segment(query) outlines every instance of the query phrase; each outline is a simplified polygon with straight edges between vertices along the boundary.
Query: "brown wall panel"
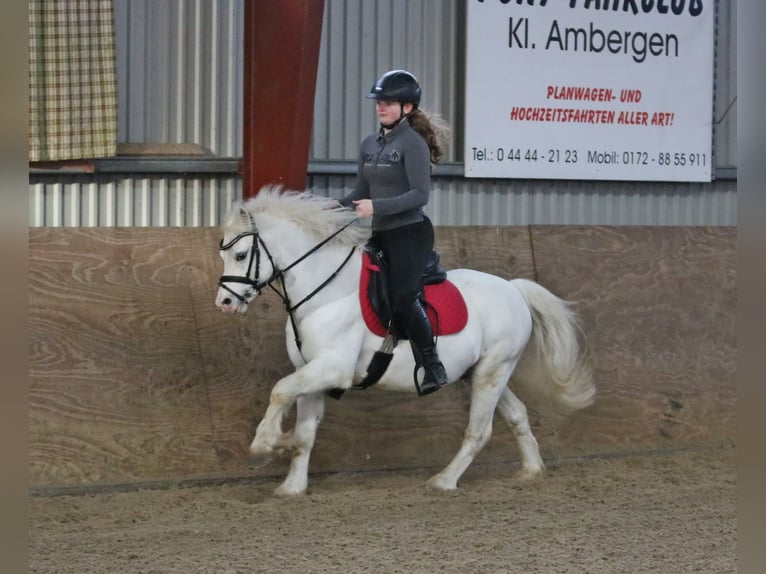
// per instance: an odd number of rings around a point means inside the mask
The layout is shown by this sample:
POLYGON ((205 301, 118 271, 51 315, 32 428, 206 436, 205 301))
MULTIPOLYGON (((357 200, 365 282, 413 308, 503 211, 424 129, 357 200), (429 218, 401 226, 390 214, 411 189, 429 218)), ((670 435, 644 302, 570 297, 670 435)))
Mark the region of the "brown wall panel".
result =
POLYGON ((728 437, 733 440, 736 393, 736 229, 715 227, 588 227, 534 226, 531 232, 539 281, 564 297, 578 302, 599 392, 596 404, 578 416, 568 435, 558 437, 566 447, 600 445, 617 448, 636 446, 675 446, 714 437, 728 437))
MULTIPOLYGON (((74 485, 249 474, 243 459, 274 382, 290 370, 284 345, 286 314, 277 296, 266 290, 245 317, 227 317, 213 306, 221 263, 216 249, 220 231, 211 228, 61 229, 30 230, 30 480, 33 485, 74 485)), ((577 301, 600 394, 593 406, 556 426, 532 413, 532 423, 544 457, 691 444, 733 438, 736 353, 734 336, 736 231, 730 228, 673 228, 536 226, 528 227, 437 227, 437 246, 445 268, 470 267, 502 276, 535 278, 562 297, 577 301)), ((329 400, 312 459, 311 472, 416 467, 442 468, 457 450, 467 418, 469 388, 462 383, 425 398, 374 391, 346 394, 341 401, 329 400)), ((516 461, 517 451, 510 431, 497 420, 494 436, 477 461, 516 461)), ((285 463, 274 463, 258 475, 281 475, 285 463)))
POLYGON ((207 395, 201 368, 195 324, 187 285, 188 267, 183 260, 184 231, 112 229, 68 230, 46 228, 29 230, 29 358, 30 482, 37 484, 113 482, 207 472, 215 458, 210 432, 207 395))

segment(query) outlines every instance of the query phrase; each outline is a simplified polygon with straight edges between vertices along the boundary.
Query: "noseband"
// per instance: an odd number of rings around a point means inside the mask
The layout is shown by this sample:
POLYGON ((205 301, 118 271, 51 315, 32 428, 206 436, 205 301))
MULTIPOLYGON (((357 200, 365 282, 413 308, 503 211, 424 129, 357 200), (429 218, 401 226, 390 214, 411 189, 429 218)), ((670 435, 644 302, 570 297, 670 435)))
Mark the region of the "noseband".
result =
POLYGON ((353 246, 349 253, 337 269, 322 283, 295 305, 291 303, 285 284, 284 274, 314 253, 338 235, 358 219, 354 218, 330 235, 283 269, 278 269, 273 257, 257 231, 252 216, 249 216, 254 230, 239 234, 224 245, 222 238, 219 244, 219 251, 225 251, 231 248, 239 241, 245 237, 252 236, 253 238, 246 274, 242 276, 232 275, 222 275, 219 279, 219 286, 237 298, 241 303, 248 304, 248 291, 244 296, 237 293, 225 284, 231 282, 246 284, 258 294, 267 286, 276 292, 283 302, 290 318, 294 333, 297 347, 300 351, 302 344, 298 331, 294 312, 304 303, 309 300, 334 279, 348 262, 356 250, 353 246), (271 276, 266 280, 260 281, 261 247, 268 258, 273 270, 271 276), (281 291, 273 286, 273 281, 280 279, 281 291), (254 277, 250 277, 254 269, 254 277))

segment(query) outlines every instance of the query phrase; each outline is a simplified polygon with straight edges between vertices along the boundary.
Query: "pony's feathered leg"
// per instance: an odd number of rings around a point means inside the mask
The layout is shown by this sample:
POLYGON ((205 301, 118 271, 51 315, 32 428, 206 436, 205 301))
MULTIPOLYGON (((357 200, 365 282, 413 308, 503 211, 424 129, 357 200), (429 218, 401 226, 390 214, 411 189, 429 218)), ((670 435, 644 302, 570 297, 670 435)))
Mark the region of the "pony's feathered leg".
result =
POLYGON ((315 441, 316 433, 324 413, 324 398, 322 394, 302 395, 296 400, 297 412, 294 432, 289 442, 285 445, 285 449, 291 456, 290 469, 283 482, 273 493, 278 496, 293 496, 305 493, 308 483, 308 471, 310 455, 315 441))
POLYGON ((329 353, 320 359, 316 359, 279 380, 271 391, 269 404, 264 415, 257 428, 255 436, 250 446, 248 460, 250 467, 259 468, 271 462, 274 448, 282 433, 282 422, 285 414, 299 396, 315 394, 337 387, 349 386, 351 377, 347 372, 351 369, 342 370, 337 365, 343 361, 329 353))
POLYGON ((498 410, 501 416, 511 429, 516 439, 519 448, 521 459, 521 470, 515 475, 518 480, 529 480, 538 477, 544 473, 544 464, 539 452, 538 444, 531 430, 525 406, 507 386, 501 394, 498 404, 498 410))
POLYGON ((494 412, 503 389, 505 389, 518 357, 508 357, 508 351, 505 344, 499 344, 477 364, 471 380, 472 387, 469 420, 460 449, 447 467, 428 481, 428 485, 436 489, 445 491, 456 489, 458 481, 468 467, 489 439, 492 433, 494 412))

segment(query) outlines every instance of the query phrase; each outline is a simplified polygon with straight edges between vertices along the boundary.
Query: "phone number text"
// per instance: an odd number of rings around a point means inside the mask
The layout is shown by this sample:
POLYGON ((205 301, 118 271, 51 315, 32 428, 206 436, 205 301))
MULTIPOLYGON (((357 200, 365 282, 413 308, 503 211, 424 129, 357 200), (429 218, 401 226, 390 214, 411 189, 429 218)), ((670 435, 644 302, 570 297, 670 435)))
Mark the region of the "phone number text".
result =
POLYGON ((471 160, 479 162, 541 162, 571 164, 585 163, 599 165, 632 165, 690 167, 707 166, 710 160, 708 154, 694 151, 689 152, 681 151, 668 151, 650 152, 639 150, 594 149, 584 150, 561 148, 533 148, 503 147, 492 148, 482 147, 471 147, 471 160))

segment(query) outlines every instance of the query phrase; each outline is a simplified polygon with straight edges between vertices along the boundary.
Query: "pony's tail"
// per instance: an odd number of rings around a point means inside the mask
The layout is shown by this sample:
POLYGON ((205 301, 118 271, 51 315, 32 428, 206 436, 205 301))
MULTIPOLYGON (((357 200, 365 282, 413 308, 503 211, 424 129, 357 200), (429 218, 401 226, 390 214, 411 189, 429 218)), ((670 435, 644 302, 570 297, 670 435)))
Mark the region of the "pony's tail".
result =
POLYGON ((591 371, 580 348, 578 335, 580 331, 577 315, 572 309, 572 304, 557 297, 541 285, 527 279, 514 279, 509 282, 518 289, 529 306, 533 322, 532 337, 526 348, 512 377, 513 381, 519 384, 540 412, 553 417, 567 415, 584 408, 593 403, 596 390, 591 371))

